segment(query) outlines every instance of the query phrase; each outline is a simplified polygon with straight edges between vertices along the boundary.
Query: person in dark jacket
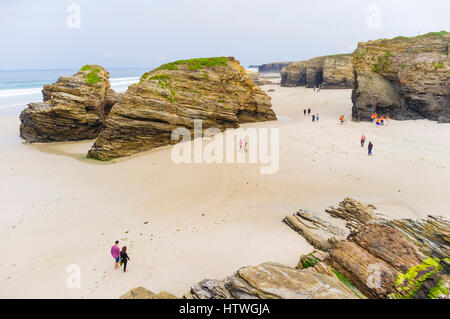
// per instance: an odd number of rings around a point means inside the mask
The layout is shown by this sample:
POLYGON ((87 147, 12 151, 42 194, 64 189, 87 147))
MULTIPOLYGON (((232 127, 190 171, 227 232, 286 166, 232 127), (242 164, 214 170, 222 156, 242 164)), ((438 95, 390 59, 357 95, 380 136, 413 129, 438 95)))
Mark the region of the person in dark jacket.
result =
POLYGON ((373 146, 372 142, 369 142, 368 147, 368 155, 370 156, 374 154, 372 154, 373 146))
POLYGON ((121 261, 124 266, 124 272, 126 272, 127 263, 130 259, 126 251, 127 251, 127 247, 125 246, 123 246, 121 251, 120 254, 121 261))

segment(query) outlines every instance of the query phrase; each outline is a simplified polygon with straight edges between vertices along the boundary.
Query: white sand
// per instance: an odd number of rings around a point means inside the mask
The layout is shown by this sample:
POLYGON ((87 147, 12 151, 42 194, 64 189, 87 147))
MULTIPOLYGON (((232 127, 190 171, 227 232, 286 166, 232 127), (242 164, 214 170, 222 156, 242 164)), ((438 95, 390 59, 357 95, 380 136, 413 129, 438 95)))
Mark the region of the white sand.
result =
POLYGON ((191 285, 205 278, 223 278, 242 266, 274 261, 294 266, 302 253, 312 250, 305 240, 281 222, 285 215, 292 214, 299 208, 321 210, 349 196, 376 205, 383 214, 398 217, 422 217, 428 214, 449 214, 450 179, 450 125, 426 121, 393 121, 386 127, 378 128, 368 123, 347 122, 345 126, 338 125, 339 115, 343 113, 349 120, 351 111, 351 90, 323 90, 320 94, 304 88, 281 88, 275 85, 263 87, 277 90, 272 93, 274 109, 282 120, 277 122, 249 124, 244 127, 280 127, 280 171, 274 175, 259 175, 259 165, 173 164, 170 160, 170 146, 111 163, 101 164, 83 158, 93 142, 34 145, 21 144, 18 137, 18 118, 0 118, 0 240, 2 255, 0 262, 0 298, 117 298, 131 288, 141 285, 155 292, 165 290, 179 296, 188 291, 191 285), (128 273, 113 270, 113 261, 109 251, 115 239, 128 246, 131 259, 128 273), (67 289, 66 266, 78 263, 81 267, 81 289, 67 289), (368 157, 366 148, 361 149, 359 139, 363 131, 374 144, 374 157, 368 157), (320 123, 314 123, 302 114, 305 105, 320 113, 320 123))

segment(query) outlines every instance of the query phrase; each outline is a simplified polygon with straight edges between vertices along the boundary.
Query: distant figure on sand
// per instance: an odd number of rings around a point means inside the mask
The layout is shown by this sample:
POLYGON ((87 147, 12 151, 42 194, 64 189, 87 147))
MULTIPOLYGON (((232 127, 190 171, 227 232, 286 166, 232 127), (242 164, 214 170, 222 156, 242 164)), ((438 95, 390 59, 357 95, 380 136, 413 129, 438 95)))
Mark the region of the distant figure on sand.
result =
POLYGON ((344 115, 341 115, 340 118, 340 124, 343 125, 345 121, 345 119, 344 115))
POLYGON ((304 116, 306 116, 306 109, 304 109, 304 116))
POLYGON ((369 142, 368 147, 368 155, 370 156, 374 154, 372 154, 373 146, 372 142, 369 142))
POLYGON ((244 139, 244 151, 247 152, 248 152, 248 143, 247 139, 244 139))
POLYGON ((317 91, 316 90, 316 86, 313 87, 313 92, 317 91))
POLYGON ((381 116, 381 124, 383 127, 384 123, 384 116, 381 116))
POLYGON ((243 142, 241 138, 239 141, 240 150, 242 150, 243 146, 243 142))
POLYGON ((114 259, 115 259, 115 269, 118 269, 119 265, 120 253, 120 248, 118 247, 119 241, 115 241, 115 246, 114 244, 111 248, 111 254, 114 259))
POLYGON ((312 122, 315 122, 315 117, 317 116, 313 115, 312 116, 312 122))
POLYGON ((363 132, 363 135, 361 137, 361 147, 364 147, 366 139, 366 137, 363 132))
POLYGON ((123 245, 122 250, 120 253, 121 264, 125 265, 124 266, 124 272, 128 271, 126 269, 128 260, 130 260, 130 259, 126 251, 127 251, 127 247, 123 245))
POLYGON ((319 114, 317 112, 316 119, 317 123, 319 120, 319 114))
POLYGON ((376 125, 379 126, 381 125, 381 121, 380 118, 377 118, 376 121, 376 125))
POLYGON ((311 113, 311 110, 312 109, 308 108, 308 117, 311 113))

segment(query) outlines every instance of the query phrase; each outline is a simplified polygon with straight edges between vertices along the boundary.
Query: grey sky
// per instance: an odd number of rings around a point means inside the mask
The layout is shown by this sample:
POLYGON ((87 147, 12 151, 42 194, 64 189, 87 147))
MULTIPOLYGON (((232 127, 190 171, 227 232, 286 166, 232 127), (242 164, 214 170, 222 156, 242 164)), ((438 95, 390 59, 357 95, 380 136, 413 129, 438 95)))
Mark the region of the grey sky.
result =
POLYGON ((1 34, 0 69, 76 68, 88 63, 102 65, 106 67, 155 67, 165 62, 184 58, 218 56, 236 56, 245 66, 275 61, 300 60, 321 55, 350 52, 356 47, 357 42, 400 35, 411 36, 432 31, 449 30, 450 0, 313 0, 309 1, 295 0, 155 0, 151 1, 135 0, 53 0, 0 0, 0 29, 1 34), (81 28, 73 29, 67 27, 67 6, 75 3, 81 10, 81 28), (380 11, 379 25, 373 18, 377 7, 380 11))

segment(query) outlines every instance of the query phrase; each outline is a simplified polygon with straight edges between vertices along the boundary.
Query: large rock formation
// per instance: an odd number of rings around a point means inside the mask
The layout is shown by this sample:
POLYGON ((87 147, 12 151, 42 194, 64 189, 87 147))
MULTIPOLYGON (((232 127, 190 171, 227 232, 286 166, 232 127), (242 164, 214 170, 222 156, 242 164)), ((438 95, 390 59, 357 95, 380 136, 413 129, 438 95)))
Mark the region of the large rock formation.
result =
POLYGON ((240 123, 276 120, 275 114, 271 108, 271 98, 248 77, 244 68, 233 58, 220 57, 177 61, 163 65, 156 69, 143 75, 139 83, 131 85, 112 110, 108 117, 105 128, 100 134, 88 155, 89 157, 104 160, 125 156, 157 147, 174 143, 171 139, 171 132, 178 127, 184 127, 192 131, 194 124, 194 120, 202 120, 203 129, 213 127, 221 130, 238 127, 240 123))
MULTIPOLYGON (((414 220, 406 219, 394 220, 386 219, 374 212, 374 206, 370 207, 353 199, 347 198, 336 208, 331 207, 323 213, 306 213, 301 210, 294 215, 286 217, 284 221, 291 227, 302 235, 317 248, 327 253, 321 259, 343 278, 352 284, 367 296, 373 298, 449 298, 450 274, 449 254, 450 244, 450 221, 443 217, 430 216, 424 220, 414 220), (347 237, 341 236, 347 231, 351 230, 347 237)), ((316 260, 314 256, 302 262, 309 262, 316 260)))
POLYGON ((294 62, 276 62, 272 63, 269 63, 261 65, 258 67, 258 71, 261 73, 280 73, 283 68, 289 65, 294 62))
POLYGON ((23 111, 20 116, 21 123, 20 130, 20 136, 28 142, 46 142, 82 140, 95 138, 103 127, 108 114, 119 96, 110 88, 109 73, 101 67, 96 65, 86 65, 78 72, 72 76, 62 76, 55 83, 45 85, 42 91, 43 95, 43 102, 37 103, 30 103, 28 108, 23 111))
POLYGON ((356 297, 350 289, 346 286, 331 272, 329 268, 320 266, 303 269, 298 269, 275 263, 268 262, 257 266, 245 267, 241 268, 231 276, 223 280, 204 280, 199 283, 192 286, 190 292, 183 296, 188 299, 352 299, 356 297))
POLYGON ((335 89, 336 88, 353 88, 353 78, 352 59, 351 55, 344 54, 337 55, 318 57, 305 61, 294 62, 281 70, 281 86, 290 87, 305 86, 310 88, 321 84, 323 88, 335 89))
POLYGON ((353 119, 358 120, 369 120, 372 112, 400 120, 425 118, 442 122, 450 122, 449 83, 449 77, 450 67, 448 53, 450 35, 446 32, 438 32, 411 38, 399 37, 390 40, 386 39, 359 43, 353 55, 353 63, 355 78, 354 88, 352 96, 353 106, 353 119))

